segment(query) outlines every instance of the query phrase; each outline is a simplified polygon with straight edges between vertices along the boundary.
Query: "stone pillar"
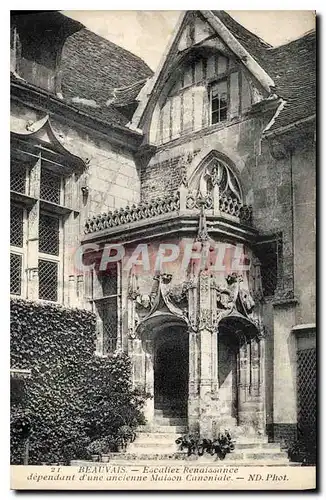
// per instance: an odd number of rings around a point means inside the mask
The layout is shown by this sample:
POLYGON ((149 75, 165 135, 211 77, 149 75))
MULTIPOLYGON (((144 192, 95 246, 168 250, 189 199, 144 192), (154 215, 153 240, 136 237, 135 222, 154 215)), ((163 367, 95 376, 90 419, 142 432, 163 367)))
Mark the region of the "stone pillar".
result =
POLYGON ((147 340, 145 350, 145 391, 151 396, 146 400, 146 404, 144 412, 146 420, 147 420, 148 424, 152 424, 154 420, 154 357, 153 340, 147 340))
POLYGON ((186 210, 186 203, 187 199, 188 191, 187 187, 183 184, 182 183, 180 187, 179 187, 180 205, 180 211, 182 211, 186 210))
POLYGON ((257 419, 257 431, 261 434, 265 434, 266 430, 266 416, 265 393, 265 379, 264 375, 265 369, 265 340, 262 336, 258 340, 259 362, 259 375, 258 396, 257 419))
POLYGON ((140 390, 145 391, 146 387, 145 380, 145 354, 143 348, 141 339, 137 338, 132 339, 128 339, 128 353, 131 359, 132 365, 132 379, 133 387, 140 390))
POLYGON ((211 437, 213 430, 213 422, 217 420, 218 416, 218 401, 216 395, 212 390, 212 386, 216 387, 217 359, 216 360, 217 351, 217 347, 212 348, 216 338, 212 322, 211 292, 210 287, 210 276, 208 272, 201 272, 199 276, 199 328, 200 350, 200 371, 199 394, 200 405, 199 414, 199 430, 202 437, 211 437), (213 362, 216 365, 213 367, 213 362))
POLYGON ((260 375, 259 371, 260 367, 259 350, 258 339, 255 337, 250 340, 250 381, 249 392, 250 396, 254 397, 258 396, 259 386, 259 375, 260 375))
POLYGON ((194 329, 191 326, 188 331, 189 339, 189 384, 188 407, 188 427, 190 433, 194 433, 199 431, 199 360, 199 345, 198 332, 194 329))
POLYGON ((250 374, 249 351, 249 346, 245 338, 239 348, 238 361, 238 378, 239 382, 238 387, 238 415, 239 425, 246 425, 248 420, 247 412, 248 390, 249 385, 250 381, 250 374))
POLYGON ((220 214, 220 208, 219 204, 220 200, 219 189, 219 185, 217 184, 215 184, 213 188, 213 194, 212 192, 213 198, 213 210, 214 216, 219 216, 220 214))
POLYGON ((204 327, 200 332, 200 389, 199 393, 200 397, 200 420, 199 424, 201 437, 210 437, 212 430, 212 396, 211 387, 212 383, 211 374, 211 331, 204 327))
POLYGON ((212 397, 217 399, 218 395, 219 384, 218 381, 218 328, 215 328, 212 333, 211 336, 211 381, 212 397))
POLYGON ((39 159, 32 168, 30 174, 30 196, 36 198, 37 200, 29 211, 28 214, 28 229, 27 262, 27 298, 31 300, 37 300, 39 292, 38 265, 39 223, 40 201, 39 203, 40 193, 41 163, 41 155, 39 155, 39 159))
POLYGON ((294 336, 292 334, 292 329, 295 324, 295 303, 274 305, 274 373, 273 396, 273 429, 274 439, 278 440, 283 438, 287 440, 295 436, 297 425, 297 402, 296 395, 297 391, 296 378, 296 344, 294 336))

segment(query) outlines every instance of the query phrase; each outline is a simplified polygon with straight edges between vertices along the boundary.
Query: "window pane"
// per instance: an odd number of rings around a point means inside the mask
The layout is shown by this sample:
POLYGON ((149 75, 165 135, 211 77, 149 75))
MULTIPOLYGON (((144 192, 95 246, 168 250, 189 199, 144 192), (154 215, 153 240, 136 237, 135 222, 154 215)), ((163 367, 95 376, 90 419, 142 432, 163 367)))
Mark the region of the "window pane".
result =
POLYGON ((116 347, 118 322, 117 321, 117 297, 101 301, 98 305, 98 311, 102 322, 103 332, 103 339, 104 353, 110 352, 114 351, 116 347))
POLYGON ((225 107, 223 108, 221 108, 220 111, 220 121, 225 121, 227 118, 227 108, 225 107))
POLYGON ((59 219, 56 217, 47 215, 41 213, 39 221, 39 251, 43 253, 54 255, 59 255, 59 219))
POLYGON ((218 96, 226 100, 227 98, 227 81, 225 80, 223 80, 212 86, 212 95, 213 97, 218 96))
POLYGON ((103 296, 117 295, 117 265, 113 266, 109 266, 105 272, 99 276, 102 288, 102 292, 103 296))
POLYGON ((11 206, 10 211, 10 244, 14 246, 21 247, 23 246, 23 208, 15 206, 11 206))
POLYGON ((192 75, 193 69, 192 71, 192 66, 187 66, 184 71, 183 86, 186 87, 192 85, 193 81, 192 75))
POLYGON ((40 259, 39 262, 39 299, 54 301, 57 301, 58 275, 58 263, 40 259))
POLYGON ((212 124, 218 123, 219 121, 219 113, 220 112, 216 111, 212 113, 212 124))
POLYGON ((41 174, 41 180, 40 195, 41 199, 57 204, 60 204, 61 182, 61 178, 57 175, 50 171, 46 169, 42 169, 41 174))
POLYGON ((219 108, 219 102, 220 102, 218 98, 214 97, 212 100, 212 110, 213 112, 218 110, 219 108))
POLYGON ((214 85, 211 90, 212 94, 211 105, 211 110, 212 124, 227 120, 228 110, 227 82, 226 80, 223 80, 214 85))
POLYGON ((13 166, 11 167, 10 178, 10 188, 13 192, 14 191, 22 193, 25 193, 26 189, 26 170, 24 165, 20 166, 16 165, 18 166, 13 166))
POLYGON ((17 254, 10 254, 10 293, 13 294, 17 295, 21 295, 21 291, 22 269, 22 256, 17 254))
POLYGON ((262 285, 263 291, 265 296, 269 296, 273 295, 277 286, 278 281, 280 278, 282 251, 282 247, 281 242, 271 241, 273 242, 267 242, 259 245, 259 248, 257 254, 261 262, 261 273, 262 285))

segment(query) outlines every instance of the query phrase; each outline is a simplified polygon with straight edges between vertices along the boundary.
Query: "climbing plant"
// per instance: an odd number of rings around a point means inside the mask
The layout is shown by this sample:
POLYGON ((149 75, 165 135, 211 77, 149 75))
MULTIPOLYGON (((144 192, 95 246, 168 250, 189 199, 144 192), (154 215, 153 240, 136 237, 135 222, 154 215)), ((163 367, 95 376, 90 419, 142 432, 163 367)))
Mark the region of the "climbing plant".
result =
POLYGON ((24 406, 13 400, 11 415, 11 463, 22 463, 22 443, 28 433, 29 441, 29 464, 35 464, 63 462, 68 463, 73 458, 87 458, 87 446, 92 440, 118 431, 119 427, 125 424, 135 426, 142 420, 141 408, 143 403, 143 398, 132 390, 130 360, 126 354, 119 353, 107 358, 95 357, 95 315, 87 310, 65 308, 56 304, 36 303, 19 299, 11 299, 11 367, 17 369, 31 369, 31 377, 25 381, 27 398, 24 406))

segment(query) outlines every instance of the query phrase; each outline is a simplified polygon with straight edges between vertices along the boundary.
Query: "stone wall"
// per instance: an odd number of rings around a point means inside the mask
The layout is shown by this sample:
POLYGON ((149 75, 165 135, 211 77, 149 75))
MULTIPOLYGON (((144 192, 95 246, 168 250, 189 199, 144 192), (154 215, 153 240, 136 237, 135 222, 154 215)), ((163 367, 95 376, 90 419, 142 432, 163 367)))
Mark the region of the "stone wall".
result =
POLYGON ((296 324, 316 323, 316 317, 315 307, 316 299, 316 165, 315 149, 314 144, 307 145, 299 151, 294 152, 292 159, 294 188, 294 272, 295 294, 299 300, 296 310, 296 324))
MULTIPOLYGON (((63 117, 51 116, 50 125, 55 135, 55 139, 70 153, 82 159, 88 166, 87 170, 81 174, 76 174, 76 178, 68 177, 65 182, 65 199, 63 203, 71 210, 69 216, 64 217, 62 236, 61 271, 60 271, 58 300, 68 305, 79 305, 86 307, 84 296, 85 292, 82 271, 75 266, 75 252, 79 245, 84 232, 85 221, 88 217, 136 203, 140 201, 140 181, 133 154, 125 148, 114 146, 110 141, 109 129, 106 137, 95 130, 86 129, 77 124, 72 124, 63 117), (81 186, 88 186, 88 195, 84 198, 81 186)), ((11 108, 11 131, 21 134, 28 134, 27 124, 37 122, 46 116, 44 112, 33 109, 31 107, 13 102, 11 108)), ((37 263, 38 241, 38 225, 36 225, 36 233, 33 240, 36 246, 33 253, 37 263)), ((52 148, 52 139, 45 131, 41 139, 52 148)), ((30 296, 32 288, 30 285, 27 298, 37 298, 37 288, 34 296, 30 296)), ((29 241, 28 245, 30 249, 33 242, 29 241)))

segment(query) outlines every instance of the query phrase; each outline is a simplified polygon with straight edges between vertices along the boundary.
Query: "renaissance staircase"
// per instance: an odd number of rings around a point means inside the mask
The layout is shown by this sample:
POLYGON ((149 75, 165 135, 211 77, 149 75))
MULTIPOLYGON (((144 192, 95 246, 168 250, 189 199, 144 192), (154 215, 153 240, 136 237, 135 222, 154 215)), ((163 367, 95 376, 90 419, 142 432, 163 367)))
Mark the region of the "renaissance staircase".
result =
MULTIPOLYGON (((178 445, 175 443, 176 439, 187 432, 187 427, 186 408, 178 401, 170 402, 162 401, 155 401, 154 422, 152 425, 144 425, 139 428, 136 440, 128 446, 126 452, 112 454, 111 460, 118 464, 129 463, 132 461, 142 462, 174 461, 187 460, 205 462, 210 462, 218 460, 216 456, 212 456, 205 453, 201 458, 192 454, 189 458, 186 450, 180 451, 178 445)), ((276 443, 268 443, 268 436, 251 435, 253 436, 239 436, 236 440, 235 450, 227 455, 221 463, 228 465, 290 465, 287 453, 280 448, 280 444, 276 443)))

